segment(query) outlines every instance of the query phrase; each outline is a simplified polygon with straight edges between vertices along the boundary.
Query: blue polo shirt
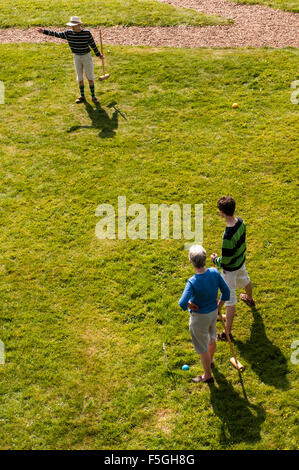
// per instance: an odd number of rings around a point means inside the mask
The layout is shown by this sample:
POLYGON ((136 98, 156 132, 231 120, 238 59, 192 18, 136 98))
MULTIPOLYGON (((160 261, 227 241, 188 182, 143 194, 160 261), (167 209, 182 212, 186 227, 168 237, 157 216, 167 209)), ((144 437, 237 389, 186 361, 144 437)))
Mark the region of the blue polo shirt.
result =
POLYGON ((200 314, 209 313, 217 309, 218 303, 217 297, 219 288, 221 292, 220 300, 227 301, 230 297, 230 290, 228 286, 217 269, 215 268, 208 268, 206 272, 202 274, 196 274, 189 279, 188 280, 181 298, 179 301, 179 305, 183 310, 187 310, 187 307, 189 300, 199 306, 199 312, 194 312, 200 314))

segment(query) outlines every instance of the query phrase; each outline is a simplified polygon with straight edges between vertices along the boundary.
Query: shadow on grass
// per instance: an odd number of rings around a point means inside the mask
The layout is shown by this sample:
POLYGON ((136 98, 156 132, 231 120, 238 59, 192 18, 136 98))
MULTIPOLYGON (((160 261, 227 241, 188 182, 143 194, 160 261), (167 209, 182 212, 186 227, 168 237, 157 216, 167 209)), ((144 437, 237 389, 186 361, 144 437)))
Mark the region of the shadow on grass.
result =
POLYGON ((262 382, 268 385, 282 389, 286 389, 290 386, 286 376, 288 372, 287 363, 286 359, 278 347, 273 344, 267 337, 263 321, 258 309, 252 309, 253 318, 253 322, 249 339, 244 343, 238 340, 234 340, 239 349, 240 355, 250 362, 252 370, 257 374, 262 382))
POLYGON ((248 401, 240 373, 239 373, 244 396, 243 398, 235 391, 232 385, 228 382, 223 374, 222 375, 216 367, 213 370, 213 375, 215 380, 214 384, 209 385, 212 406, 215 414, 222 422, 219 440, 226 448, 229 444, 241 442, 248 442, 253 443, 261 440, 261 424, 265 421, 266 415, 265 411, 261 406, 253 405, 248 401))
POLYGON ((118 115, 121 114, 119 110, 114 107, 116 103, 112 103, 107 107, 112 107, 114 110, 111 118, 105 110, 97 102, 94 109, 87 101, 84 104, 89 117, 91 121, 91 126, 83 125, 72 126, 67 132, 70 133, 84 128, 88 129, 93 128, 100 130, 99 137, 104 138, 113 138, 116 134, 116 129, 118 129, 118 115))

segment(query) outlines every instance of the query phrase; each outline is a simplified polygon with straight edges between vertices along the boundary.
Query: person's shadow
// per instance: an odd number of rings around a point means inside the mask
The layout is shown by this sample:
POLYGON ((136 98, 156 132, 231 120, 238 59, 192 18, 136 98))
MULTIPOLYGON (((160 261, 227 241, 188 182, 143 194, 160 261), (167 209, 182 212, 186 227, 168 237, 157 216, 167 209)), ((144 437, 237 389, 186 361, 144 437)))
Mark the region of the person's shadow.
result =
POLYGON ((118 129, 118 116, 121 112, 115 108, 114 103, 113 103, 107 107, 113 107, 114 110, 111 119, 107 112, 102 108, 99 103, 96 103, 94 108, 86 101, 84 104, 89 117, 91 121, 91 125, 79 125, 73 126, 66 132, 70 133, 84 128, 93 128, 101 130, 98 135, 102 138, 113 138, 116 134, 116 129, 118 129))
POLYGON ((249 338, 245 343, 238 340, 234 340, 240 352, 240 355, 250 362, 252 370, 257 374, 263 383, 276 387, 276 388, 287 389, 289 385, 288 380, 286 376, 288 372, 287 364, 287 360, 279 348, 268 339, 263 321, 258 309, 254 308, 252 310, 254 320, 251 328, 251 333, 249 338))
POLYGON ((261 440, 261 427, 266 418, 266 413, 262 406, 258 405, 254 405, 249 402, 246 395, 243 384, 242 385, 244 397, 240 396, 234 389, 232 385, 227 381, 224 375, 220 373, 215 365, 213 372, 215 383, 209 385, 211 402, 215 415, 218 416, 222 423, 221 426, 219 440, 222 445, 226 447, 232 444, 243 442, 253 443, 261 440))

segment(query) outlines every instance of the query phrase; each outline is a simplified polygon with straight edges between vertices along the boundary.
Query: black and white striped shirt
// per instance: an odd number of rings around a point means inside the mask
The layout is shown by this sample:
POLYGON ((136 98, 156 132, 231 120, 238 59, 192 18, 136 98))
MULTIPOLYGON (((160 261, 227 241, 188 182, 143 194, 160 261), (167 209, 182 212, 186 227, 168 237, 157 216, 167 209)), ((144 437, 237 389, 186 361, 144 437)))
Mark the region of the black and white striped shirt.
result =
POLYGON ((86 29, 82 29, 81 31, 77 32, 72 30, 68 30, 61 32, 50 31, 44 29, 43 34, 67 40, 69 45, 71 49, 74 54, 82 55, 86 54, 90 52, 90 48, 92 48, 96 56, 102 56, 98 49, 96 45, 92 35, 90 31, 86 29))

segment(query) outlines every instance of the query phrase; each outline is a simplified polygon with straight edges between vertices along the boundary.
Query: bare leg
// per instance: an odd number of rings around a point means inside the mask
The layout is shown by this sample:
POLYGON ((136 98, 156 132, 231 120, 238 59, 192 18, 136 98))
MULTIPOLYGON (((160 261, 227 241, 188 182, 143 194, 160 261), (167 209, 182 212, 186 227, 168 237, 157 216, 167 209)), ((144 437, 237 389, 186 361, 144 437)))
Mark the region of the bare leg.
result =
POLYGON ((230 334, 231 332, 233 321, 235 313, 235 306, 227 306, 226 309, 226 325, 227 333, 230 334))
POLYGON ((208 348, 209 353, 210 355, 211 363, 213 363, 213 360, 214 354, 216 350, 216 343, 215 341, 211 343, 209 343, 208 348))
POLYGON ((207 353, 200 354, 200 358, 204 369, 203 380, 207 380, 207 379, 211 378, 212 374, 211 373, 211 357, 209 352, 205 352, 207 353))
POLYGON ((252 300, 252 284, 250 281, 249 283, 246 287, 245 285, 245 289, 248 299, 251 300, 252 300))
POLYGON ((255 307, 255 303, 252 296, 252 284, 250 281, 245 288, 246 294, 242 293, 243 294, 240 294, 241 301, 242 300, 253 309, 255 307))

